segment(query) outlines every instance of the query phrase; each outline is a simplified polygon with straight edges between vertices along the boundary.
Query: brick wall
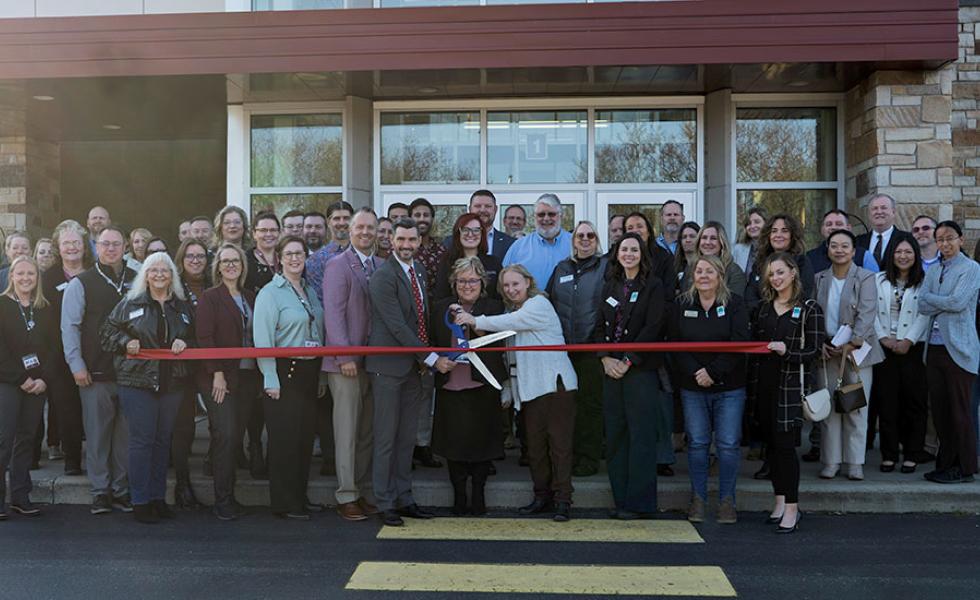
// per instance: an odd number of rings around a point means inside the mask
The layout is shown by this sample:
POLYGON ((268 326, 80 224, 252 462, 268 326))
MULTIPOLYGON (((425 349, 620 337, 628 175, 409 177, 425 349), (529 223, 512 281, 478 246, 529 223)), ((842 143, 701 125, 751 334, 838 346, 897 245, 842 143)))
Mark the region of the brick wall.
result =
POLYGON ((19 85, 3 84, 0 88, 0 227, 5 232, 26 228, 27 162, 26 113, 23 98, 23 90, 19 85))

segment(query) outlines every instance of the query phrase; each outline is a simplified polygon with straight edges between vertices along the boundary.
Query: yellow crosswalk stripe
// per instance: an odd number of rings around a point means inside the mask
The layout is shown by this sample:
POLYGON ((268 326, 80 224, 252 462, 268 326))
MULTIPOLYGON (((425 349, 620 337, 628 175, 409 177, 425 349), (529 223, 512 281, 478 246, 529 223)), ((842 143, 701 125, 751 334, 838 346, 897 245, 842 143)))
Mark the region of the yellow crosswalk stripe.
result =
POLYGON ((593 595, 645 595, 735 597, 736 592, 721 568, 714 566, 610 566, 576 565, 490 564, 376 562, 361 562, 345 587, 350 590, 437 592, 534 593, 593 595))
POLYGON ((564 524, 542 519, 485 519, 439 518, 430 520, 417 520, 407 519, 404 527, 381 527, 377 539, 508 541, 606 542, 639 543, 704 543, 703 539, 689 522, 680 520, 621 521, 605 519, 575 519, 564 524))

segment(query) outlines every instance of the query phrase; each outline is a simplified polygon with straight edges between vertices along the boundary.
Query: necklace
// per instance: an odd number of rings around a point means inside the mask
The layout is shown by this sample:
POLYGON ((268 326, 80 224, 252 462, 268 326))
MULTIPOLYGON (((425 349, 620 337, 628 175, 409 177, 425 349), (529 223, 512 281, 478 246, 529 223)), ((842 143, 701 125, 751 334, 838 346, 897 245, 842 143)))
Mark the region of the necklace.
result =
POLYGON ((15 299, 25 325, 28 332, 32 331, 35 327, 33 305, 29 303, 27 312, 24 307, 18 299, 15 299))

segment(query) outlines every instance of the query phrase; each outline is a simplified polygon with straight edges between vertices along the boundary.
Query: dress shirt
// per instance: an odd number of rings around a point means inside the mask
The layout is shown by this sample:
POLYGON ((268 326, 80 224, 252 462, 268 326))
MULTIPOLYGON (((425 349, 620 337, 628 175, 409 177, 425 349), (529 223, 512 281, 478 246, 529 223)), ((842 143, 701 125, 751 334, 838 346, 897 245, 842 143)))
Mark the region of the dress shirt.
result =
MULTIPOLYGON (((415 266, 412 264, 407 264, 403 262, 396 256, 395 257, 396 261, 403 270, 411 285, 412 283, 412 277, 408 270, 415 266)), ((439 356, 436 352, 430 352, 424 361, 427 366, 432 367, 434 366, 439 356)), ((418 287, 423 306, 425 302, 425 291, 417 278, 416 278, 415 283, 418 287)), ((416 268, 415 271, 416 277, 418 277, 418 271, 416 268)), ((424 321, 424 314, 422 324, 427 325, 424 321)))
POLYGON ((872 230, 869 245, 869 251, 874 257, 874 253, 878 240, 878 236, 881 235, 881 257, 884 258, 889 242, 895 230, 894 224, 882 233, 872 230))
POLYGON ((558 236, 550 242, 546 240, 536 231, 529 234, 517 240, 512 244, 504 258, 503 263, 504 267, 516 264, 522 264, 534 278, 537 285, 540 289, 546 286, 554 269, 558 263, 570 256, 571 250, 572 235, 568 231, 560 230, 558 236))
POLYGON ((322 285, 324 269, 327 262, 345 251, 347 247, 346 245, 342 247, 332 241, 315 252, 307 259, 306 266, 305 277, 315 290, 316 296, 322 304, 322 285))
POLYGON ((656 242, 658 245, 672 254, 676 254, 678 241, 668 243, 662 234, 656 238, 656 242))

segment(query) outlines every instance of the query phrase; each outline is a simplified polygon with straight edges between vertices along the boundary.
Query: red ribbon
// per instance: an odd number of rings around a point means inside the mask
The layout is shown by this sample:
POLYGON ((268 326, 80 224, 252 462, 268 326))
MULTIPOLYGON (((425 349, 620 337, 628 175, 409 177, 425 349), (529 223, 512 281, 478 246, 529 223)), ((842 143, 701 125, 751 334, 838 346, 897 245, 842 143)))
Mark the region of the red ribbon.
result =
MULTIPOLYGON (((177 356, 167 349, 144 349, 132 358, 160 360, 223 360, 249 358, 289 358, 331 356, 411 354, 435 352, 446 353, 459 353, 461 348, 364 346, 324 346, 315 348, 295 347, 271 348, 189 348, 177 356)), ((612 352, 715 352, 757 354, 768 354, 768 342, 655 342, 649 343, 594 344, 551 345, 506 347, 494 346, 467 350, 473 352, 538 351, 591 352, 607 351, 612 352)))

